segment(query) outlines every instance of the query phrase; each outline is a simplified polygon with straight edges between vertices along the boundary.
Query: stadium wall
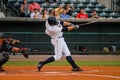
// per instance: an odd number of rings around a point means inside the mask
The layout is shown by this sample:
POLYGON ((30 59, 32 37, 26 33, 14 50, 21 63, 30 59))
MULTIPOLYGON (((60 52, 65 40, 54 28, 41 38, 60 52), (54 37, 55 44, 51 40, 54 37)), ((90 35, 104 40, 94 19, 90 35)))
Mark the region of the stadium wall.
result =
MULTIPOLYGON (((69 47, 69 48, 72 52, 73 53, 81 53, 80 48, 81 46, 86 48, 90 53, 97 52, 102 52, 104 47, 116 46, 118 53, 120 49, 120 25, 120 19, 97 19, 98 20, 100 20, 100 22, 95 23, 87 25, 82 27, 78 30, 72 30, 74 31, 64 33, 64 36, 67 43, 69 47)), ((53 48, 50 42, 50 37, 49 37, 44 33, 45 27, 44 22, 45 24, 45 19, 39 19, 21 18, 0 18, 0 28, 1 26, 0 32, 7 33, 5 34, 11 35, 14 37, 12 38, 18 39, 22 42, 16 46, 21 47, 26 47, 30 49, 32 51, 30 52, 35 51, 39 53, 51 53, 53 52, 53 48)), ((96 20, 94 19, 63 19, 61 20, 69 21, 75 24, 80 24, 96 20)))

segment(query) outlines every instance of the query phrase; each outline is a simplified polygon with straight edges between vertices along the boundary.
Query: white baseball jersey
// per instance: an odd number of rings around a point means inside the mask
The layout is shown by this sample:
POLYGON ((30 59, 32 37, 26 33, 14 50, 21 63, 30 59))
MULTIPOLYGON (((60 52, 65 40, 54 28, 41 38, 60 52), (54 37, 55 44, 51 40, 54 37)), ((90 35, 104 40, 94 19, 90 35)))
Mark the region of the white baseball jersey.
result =
POLYGON ((55 52, 54 58, 55 60, 59 60, 63 54, 66 56, 70 56, 70 52, 66 44, 66 42, 65 42, 63 37, 61 36, 63 36, 63 32, 62 31, 63 27, 61 23, 60 25, 60 20, 58 25, 52 25, 54 26, 49 25, 48 21, 47 20, 45 26, 46 24, 46 28, 45 33, 51 37, 51 42, 54 47, 54 54, 55 52))
POLYGON ((64 27, 60 24, 60 20, 58 25, 52 25, 54 26, 49 25, 48 21, 46 21, 46 29, 45 33, 48 35, 52 38, 57 38, 63 36, 62 28, 64 27))

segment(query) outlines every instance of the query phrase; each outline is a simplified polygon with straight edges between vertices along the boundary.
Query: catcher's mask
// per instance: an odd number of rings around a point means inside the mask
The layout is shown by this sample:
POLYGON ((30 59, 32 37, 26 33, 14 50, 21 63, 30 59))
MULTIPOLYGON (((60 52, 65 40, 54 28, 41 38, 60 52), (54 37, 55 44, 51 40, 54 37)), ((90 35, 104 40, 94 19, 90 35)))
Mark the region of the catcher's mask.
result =
POLYGON ((48 19, 48 23, 51 25, 57 25, 58 23, 57 19, 56 18, 52 16, 53 17, 49 17, 48 19))

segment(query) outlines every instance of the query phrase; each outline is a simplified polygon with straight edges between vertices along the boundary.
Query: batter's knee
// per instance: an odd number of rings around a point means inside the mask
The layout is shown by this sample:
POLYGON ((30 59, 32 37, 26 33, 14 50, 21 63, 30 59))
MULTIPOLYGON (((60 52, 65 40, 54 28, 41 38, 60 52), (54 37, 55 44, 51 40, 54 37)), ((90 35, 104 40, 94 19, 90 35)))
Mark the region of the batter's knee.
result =
POLYGON ((55 54, 54 59, 56 60, 60 60, 60 59, 62 55, 56 56, 55 54))
POLYGON ((66 58, 68 56, 72 56, 69 54, 65 54, 66 58))

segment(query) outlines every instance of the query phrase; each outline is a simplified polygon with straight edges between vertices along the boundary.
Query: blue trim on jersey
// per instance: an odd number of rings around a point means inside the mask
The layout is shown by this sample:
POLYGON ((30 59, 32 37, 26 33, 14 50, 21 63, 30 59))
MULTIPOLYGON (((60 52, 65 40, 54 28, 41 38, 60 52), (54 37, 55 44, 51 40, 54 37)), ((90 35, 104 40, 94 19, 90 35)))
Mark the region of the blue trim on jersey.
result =
POLYGON ((60 23, 63 27, 64 22, 62 21, 60 21, 60 23))
POLYGON ((63 27, 62 32, 64 32, 68 31, 68 28, 67 27, 63 27))

